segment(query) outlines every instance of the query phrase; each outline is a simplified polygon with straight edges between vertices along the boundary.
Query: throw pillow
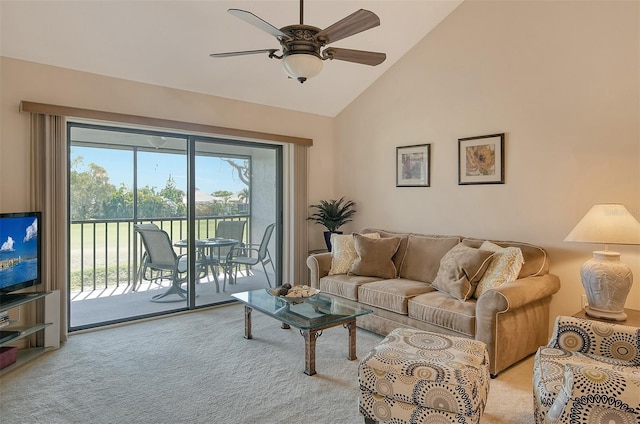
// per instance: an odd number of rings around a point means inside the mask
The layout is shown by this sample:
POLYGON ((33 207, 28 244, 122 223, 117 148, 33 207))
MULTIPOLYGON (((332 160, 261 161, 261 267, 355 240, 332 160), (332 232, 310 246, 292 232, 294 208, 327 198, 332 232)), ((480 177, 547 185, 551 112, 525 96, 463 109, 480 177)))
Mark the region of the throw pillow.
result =
POLYGON ((492 258, 493 252, 488 250, 483 250, 472 248, 460 243, 444 255, 440 262, 440 266, 436 277, 431 285, 438 290, 445 292, 458 299, 464 301, 471 297, 477 285, 490 263, 492 258))
POLYGON ((354 246, 358 256, 350 269, 350 273, 355 275, 377 277, 387 279, 391 279, 396 277, 397 271, 392 259, 400 244, 401 239, 398 237, 393 237, 374 239, 368 238, 359 234, 354 234, 354 246))
MULTIPOLYGON (((354 238, 352 234, 344 235, 333 233, 331 237, 332 253, 331 251, 332 260, 329 275, 342 274, 347 274, 349 271, 353 263, 358 258, 354 245, 354 238)), ((379 233, 368 233, 362 235, 365 237, 379 239, 380 237, 379 233)))
POLYGON ((430 283, 434 280, 437 274, 442 257, 460 242, 460 237, 432 237, 415 235, 411 234, 408 238, 408 242, 405 255, 400 268, 400 277, 412 280, 430 283))
POLYGON ((490 289, 495 288, 507 282, 514 281, 518 278, 519 273, 524 263, 523 255, 521 249, 516 247, 511 247, 503 248, 486 240, 479 248, 483 250, 489 250, 495 252, 494 256, 492 260, 475 290, 474 297, 479 298, 485 292, 490 289))

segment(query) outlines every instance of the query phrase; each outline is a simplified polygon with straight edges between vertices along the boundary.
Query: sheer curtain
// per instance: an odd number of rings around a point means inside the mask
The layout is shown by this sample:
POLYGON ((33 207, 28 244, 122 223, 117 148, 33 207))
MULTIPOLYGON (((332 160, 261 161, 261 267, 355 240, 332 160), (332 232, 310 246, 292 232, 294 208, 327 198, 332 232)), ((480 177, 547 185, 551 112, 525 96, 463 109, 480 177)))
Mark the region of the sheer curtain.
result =
POLYGON ((42 222, 38 224, 42 229, 43 238, 42 243, 43 258, 42 269, 42 280, 45 290, 60 290, 60 341, 65 341, 67 337, 67 301, 68 297, 67 272, 67 167, 66 121, 65 117, 31 113, 31 139, 30 160, 31 172, 30 201, 32 209, 42 211, 42 222))

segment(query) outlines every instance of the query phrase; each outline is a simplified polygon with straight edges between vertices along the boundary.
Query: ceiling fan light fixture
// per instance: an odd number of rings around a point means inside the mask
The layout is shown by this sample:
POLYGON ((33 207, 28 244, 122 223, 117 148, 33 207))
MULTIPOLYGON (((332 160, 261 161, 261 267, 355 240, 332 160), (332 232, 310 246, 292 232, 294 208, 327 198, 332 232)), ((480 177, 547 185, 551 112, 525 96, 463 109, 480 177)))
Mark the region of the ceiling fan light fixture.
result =
POLYGON ((301 83, 317 75, 321 72, 323 65, 322 59, 313 53, 289 53, 282 60, 283 68, 286 74, 290 77, 296 79, 301 83))

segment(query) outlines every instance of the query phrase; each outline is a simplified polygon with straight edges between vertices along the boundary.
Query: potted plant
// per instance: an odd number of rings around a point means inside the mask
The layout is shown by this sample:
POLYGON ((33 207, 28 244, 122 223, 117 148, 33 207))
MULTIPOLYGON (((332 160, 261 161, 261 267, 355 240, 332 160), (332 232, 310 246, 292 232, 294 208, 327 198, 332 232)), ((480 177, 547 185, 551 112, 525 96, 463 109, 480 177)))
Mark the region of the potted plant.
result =
POLYGON ((341 234, 342 232, 338 231, 341 226, 348 222, 352 221, 352 217, 356 211, 354 210, 355 203, 342 197, 339 199, 321 200, 319 204, 309 206, 317 210, 308 219, 324 226, 328 230, 324 232, 325 242, 329 251, 331 251, 331 245, 330 238, 332 233, 336 233, 341 234))

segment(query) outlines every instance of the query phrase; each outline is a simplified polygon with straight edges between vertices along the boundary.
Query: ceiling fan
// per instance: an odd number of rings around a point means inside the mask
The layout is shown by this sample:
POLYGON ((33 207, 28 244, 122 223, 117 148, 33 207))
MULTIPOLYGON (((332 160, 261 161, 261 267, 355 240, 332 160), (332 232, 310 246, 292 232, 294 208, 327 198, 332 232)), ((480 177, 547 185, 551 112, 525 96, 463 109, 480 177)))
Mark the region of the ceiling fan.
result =
POLYGON ((328 59, 345 61, 374 66, 378 65, 386 59, 385 53, 330 47, 324 47, 329 44, 380 25, 380 19, 376 14, 368 10, 361 9, 323 29, 303 24, 303 0, 300 0, 300 24, 286 26, 279 29, 252 13, 247 11, 231 8, 228 12, 250 24, 272 35, 279 41, 282 51, 281 55, 275 54, 281 49, 263 49, 210 54, 211 57, 226 57, 267 53, 269 58, 282 59, 285 72, 289 77, 296 79, 301 83, 318 74, 321 70, 323 65, 322 61, 328 59))

